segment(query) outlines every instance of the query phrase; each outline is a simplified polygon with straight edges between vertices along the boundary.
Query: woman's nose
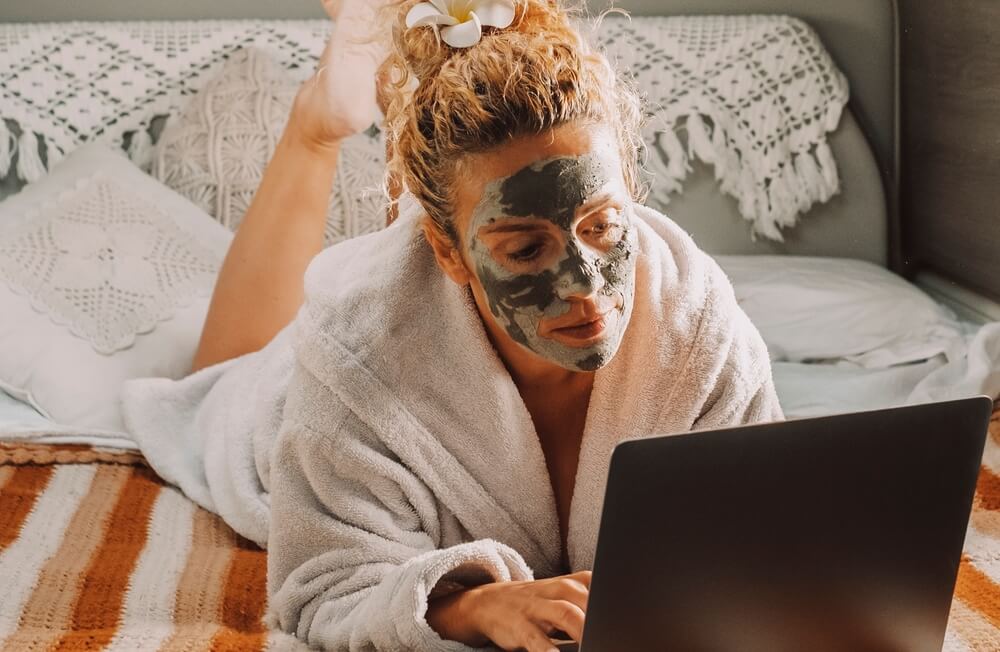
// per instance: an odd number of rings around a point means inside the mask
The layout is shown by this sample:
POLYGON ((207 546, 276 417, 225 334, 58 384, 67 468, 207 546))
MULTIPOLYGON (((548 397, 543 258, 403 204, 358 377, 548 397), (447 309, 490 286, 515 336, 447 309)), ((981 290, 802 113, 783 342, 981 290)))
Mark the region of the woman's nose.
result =
POLYGON ((596 260, 576 252, 576 255, 572 255, 563 264, 562 273, 557 281, 556 293, 563 301, 576 300, 583 300, 595 296, 604 286, 606 282, 600 271, 596 260))

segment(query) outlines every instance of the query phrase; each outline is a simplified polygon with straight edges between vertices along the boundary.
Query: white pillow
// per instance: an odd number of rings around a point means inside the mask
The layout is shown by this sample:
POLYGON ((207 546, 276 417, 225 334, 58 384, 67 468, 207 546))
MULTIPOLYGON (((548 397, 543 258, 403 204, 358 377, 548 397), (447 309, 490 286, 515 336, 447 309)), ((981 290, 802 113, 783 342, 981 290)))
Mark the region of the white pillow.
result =
POLYGON ((189 372, 217 272, 232 235, 195 206, 139 170, 122 155, 94 143, 72 153, 48 175, 0 204, 0 388, 28 401, 46 417, 60 424, 114 434, 124 433, 117 394, 124 379, 148 376, 181 377, 189 372))
POLYGON ((947 350, 962 336, 953 314, 917 288, 891 272, 871 263, 851 259, 785 256, 716 256, 717 261, 732 281, 738 302, 759 330, 769 348, 772 360, 800 362, 843 359, 868 368, 878 368, 928 359, 947 350))

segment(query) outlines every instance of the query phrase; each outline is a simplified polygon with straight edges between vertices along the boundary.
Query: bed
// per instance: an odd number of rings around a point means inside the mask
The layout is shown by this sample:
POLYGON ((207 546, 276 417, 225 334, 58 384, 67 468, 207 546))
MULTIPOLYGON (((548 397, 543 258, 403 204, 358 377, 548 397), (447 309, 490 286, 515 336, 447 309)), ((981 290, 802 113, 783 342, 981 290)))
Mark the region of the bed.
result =
MULTIPOLYGON (((793 14, 813 27, 850 83, 851 99, 828 143, 838 163, 842 192, 810 208, 781 238, 752 237, 735 199, 720 193, 710 166, 691 155, 680 191, 661 207, 719 261, 772 350, 775 379, 783 407, 791 418, 981 393, 1000 395, 1000 329, 938 302, 886 271, 899 265, 896 20, 893 2, 689 1, 621 3, 640 15, 727 14, 793 14), (903 335, 885 325, 911 324, 903 335), (792 295, 801 311, 787 308, 792 295), (845 329, 857 336, 848 347, 845 329)), ((10 579, 0 600, 0 649, 297 649, 300 643, 266 627, 266 554, 154 475, 123 433, 106 422, 87 422, 53 407, 59 396, 24 390, 43 373, 38 367, 32 378, 16 384, 0 378, 0 478, 0 573, 10 579)), ((166 127, 228 64, 246 65, 257 74, 269 74, 247 49, 267 54, 294 83, 310 72, 328 27, 311 5, 295 4, 295 20, 241 20, 266 17, 249 3, 227 9, 226 20, 136 23, 0 24, 0 60, 10 63, 0 75, 0 118, 12 143, 38 148, 28 162, 13 156, 10 170, 0 169, 0 197, 40 177, 84 143, 103 143, 148 170, 165 154, 154 146, 166 127), (89 116, 80 117, 79 106, 97 107, 89 116)), ((1000 650, 1000 415, 992 423, 946 641, 947 650, 1000 650)), ((328 236, 344 239, 370 228, 376 206, 359 193, 328 236)), ((603 35, 621 45, 640 35, 645 23, 609 20, 603 35)), ((156 10, 174 13, 137 16, 124 4, 110 18, 204 18, 188 5, 156 10)), ((226 212, 246 201, 245 188, 205 199, 204 209, 226 212)), ((354 162, 377 160, 370 133, 351 151, 354 162)), ((347 191, 372 181, 347 170, 340 182, 347 191)), ((40 2, 45 19, 80 19, 40 2)), ((0 373, 6 339, 0 318, 0 373)), ((115 355, 138 346, 108 346, 115 355)), ((620 60, 629 61, 629 48, 619 47, 620 60)), ((118 377, 94 375, 93 385, 118 377)), ((4 233, 4 208, 0 202, 0 237, 4 233)), ((205 302, 204 286, 192 309, 205 302)), ((11 199, 24 201, 25 189, 11 199)))

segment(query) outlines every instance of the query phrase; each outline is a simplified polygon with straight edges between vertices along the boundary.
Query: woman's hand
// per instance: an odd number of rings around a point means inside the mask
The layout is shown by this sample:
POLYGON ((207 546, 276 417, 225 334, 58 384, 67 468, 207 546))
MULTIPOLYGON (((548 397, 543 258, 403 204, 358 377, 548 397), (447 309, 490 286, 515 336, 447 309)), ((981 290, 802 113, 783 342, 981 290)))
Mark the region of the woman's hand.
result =
POLYGON ((316 72, 298 91, 292 109, 288 128, 306 144, 321 149, 337 146, 341 140, 366 129, 378 119, 378 108, 376 100, 376 70, 386 56, 385 45, 378 27, 380 23, 378 13, 385 0, 322 0, 325 10, 335 22, 330 38, 321 56, 316 72))
POLYGON ((563 631, 577 642, 581 640, 592 572, 582 571, 543 580, 488 583, 431 601, 426 620, 443 638, 478 647, 491 643, 505 650, 525 649, 529 652, 556 652, 557 648, 551 643, 549 636, 552 632, 563 631))

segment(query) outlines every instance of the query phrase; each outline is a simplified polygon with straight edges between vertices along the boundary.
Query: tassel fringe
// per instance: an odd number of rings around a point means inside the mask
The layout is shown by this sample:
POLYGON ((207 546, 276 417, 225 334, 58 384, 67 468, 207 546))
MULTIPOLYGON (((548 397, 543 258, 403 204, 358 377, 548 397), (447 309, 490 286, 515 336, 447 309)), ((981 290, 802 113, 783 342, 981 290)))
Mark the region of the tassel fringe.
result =
MULTIPOLYGON (((715 149, 709 136, 703 119, 701 115, 697 113, 693 113, 688 116, 686 123, 688 139, 688 154, 689 158, 697 158, 706 163, 715 163, 717 152, 722 151, 715 149)), ((715 131, 721 132, 721 130, 717 129, 715 131)))
POLYGON ((149 171, 152 164, 154 150, 151 137, 147 129, 140 128, 133 132, 127 152, 131 160, 139 167, 145 171, 149 171))
POLYGON ((0 178, 6 177, 10 171, 15 144, 13 134, 8 128, 4 119, 0 117, 0 178))
POLYGON ((679 182, 684 178, 690 169, 683 146, 673 127, 665 131, 660 134, 660 141, 667 158, 667 173, 673 179, 679 182))
POLYGON ((796 176, 806 188, 819 189, 817 195, 821 200, 827 193, 825 192, 826 182, 815 157, 808 153, 800 153, 795 156, 793 160, 793 164, 796 176))
POLYGON ((21 135, 17 144, 18 157, 17 166, 17 172, 19 177, 26 182, 31 183, 43 177, 47 172, 41 158, 40 143, 34 132, 25 129, 21 135))
POLYGON ((821 201, 826 201, 836 192, 839 187, 839 178, 835 160, 829 146, 826 142, 821 142, 816 148, 816 157, 825 182, 825 192, 821 201))
POLYGON ((683 122, 687 137, 686 148, 677 135, 678 124, 656 132, 650 136, 655 150, 649 158, 657 189, 654 198, 665 205, 669 203, 669 195, 681 191, 683 182, 691 168, 690 161, 699 160, 713 165, 715 177, 722 192, 737 199, 739 213, 752 224, 751 237, 761 236, 779 242, 783 242, 782 229, 795 226, 801 213, 807 212, 816 202, 827 202, 839 189, 839 176, 833 154, 826 142, 819 142, 813 150, 794 154, 791 159, 779 167, 772 178, 762 179, 760 171, 746 165, 738 148, 718 124, 707 127, 705 117, 698 113, 691 113, 683 122))
POLYGON ((669 204, 672 195, 682 190, 681 181, 685 175, 683 162, 678 163, 678 152, 683 159, 683 149, 674 135, 673 139, 666 137, 668 133, 673 134, 672 129, 669 128, 663 131, 654 131, 644 134, 644 141, 651 144, 645 161, 648 171, 656 181, 652 198, 663 206, 669 204))
MULTIPOLYGON (((0 178, 6 177, 13 167, 18 177, 25 182, 30 183, 42 178, 50 167, 62 157, 62 152, 33 131, 22 129, 20 137, 16 137, 7 124, 6 119, 0 118, 0 178), (42 154, 43 146, 47 149, 48 166, 43 163, 42 154), (14 166, 15 157, 17 161, 14 166)), ((128 156, 139 167, 148 172, 152 164, 155 152, 155 147, 148 129, 141 127, 133 132, 127 151, 128 156)))

